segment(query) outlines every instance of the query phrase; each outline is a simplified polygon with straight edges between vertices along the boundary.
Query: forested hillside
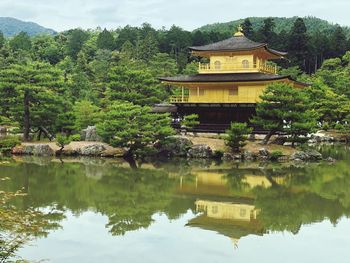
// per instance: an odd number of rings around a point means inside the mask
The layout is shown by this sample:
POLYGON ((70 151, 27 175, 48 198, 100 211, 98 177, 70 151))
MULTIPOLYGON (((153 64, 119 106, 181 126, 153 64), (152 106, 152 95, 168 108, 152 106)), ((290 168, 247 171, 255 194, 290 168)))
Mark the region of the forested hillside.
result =
POLYGON ((14 18, 6 17, 0 17, 0 30, 5 36, 10 37, 15 35, 21 32, 25 32, 29 35, 32 36, 40 34, 52 34, 56 33, 54 30, 43 27, 35 23, 22 21, 14 18))
MULTIPOLYGON (((331 23, 325 20, 309 16, 311 17, 304 17, 303 19, 305 23, 308 33, 312 34, 319 31, 322 32, 326 32, 331 33, 336 29, 337 25, 331 23)), ((241 19, 233 21, 224 23, 218 23, 206 25, 197 29, 203 32, 215 31, 224 33, 231 32, 239 25, 243 23, 245 19, 241 19)), ((291 30, 293 24, 298 17, 284 18, 286 17, 270 17, 274 20, 275 24, 274 32, 279 33, 282 31, 287 31, 287 32, 291 30)), ((253 30, 257 31, 264 23, 264 21, 267 17, 248 17, 252 24, 253 30)), ((350 37, 350 27, 343 27, 345 34, 350 37)))

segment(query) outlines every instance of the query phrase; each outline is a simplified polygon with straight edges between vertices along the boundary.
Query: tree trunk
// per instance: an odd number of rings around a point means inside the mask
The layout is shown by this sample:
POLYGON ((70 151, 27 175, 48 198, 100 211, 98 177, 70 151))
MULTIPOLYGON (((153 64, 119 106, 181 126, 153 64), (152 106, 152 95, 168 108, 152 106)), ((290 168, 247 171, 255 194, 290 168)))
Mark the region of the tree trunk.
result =
POLYGON ((24 124, 23 137, 24 141, 29 141, 30 129, 30 107, 29 105, 30 101, 29 96, 29 91, 27 90, 25 90, 24 97, 24 124))
POLYGON ((276 133, 275 132, 274 130, 270 130, 269 132, 265 137, 262 143, 262 144, 267 145, 267 144, 272 136, 276 133))

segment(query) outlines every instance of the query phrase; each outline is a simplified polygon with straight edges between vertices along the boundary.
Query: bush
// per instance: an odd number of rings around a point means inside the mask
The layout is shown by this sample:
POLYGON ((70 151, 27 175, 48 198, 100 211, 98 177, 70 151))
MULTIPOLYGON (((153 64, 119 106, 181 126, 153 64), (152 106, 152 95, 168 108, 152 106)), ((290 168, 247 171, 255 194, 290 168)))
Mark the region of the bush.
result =
POLYGON ((277 160, 283 156, 283 153, 280 151, 274 151, 270 153, 269 158, 271 161, 279 161, 277 160))
POLYGON ((221 150, 215 150, 213 153, 213 158, 216 159, 222 159, 222 158, 224 154, 225 153, 221 150))
POLYGON ((249 136, 247 135, 251 133, 253 129, 248 127, 246 123, 231 123, 230 127, 226 132, 227 137, 225 139, 225 144, 229 147, 230 147, 232 151, 236 152, 246 145, 246 141, 248 137, 249 136))
POLYGON ((73 141, 81 141, 81 135, 79 134, 74 134, 70 136, 70 140, 73 141))
POLYGON ((21 143, 21 141, 18 137, 14 136, 8 136, 1 139, 0 140, 0 152, 8 152, 12 150, 12 148, 21 143))

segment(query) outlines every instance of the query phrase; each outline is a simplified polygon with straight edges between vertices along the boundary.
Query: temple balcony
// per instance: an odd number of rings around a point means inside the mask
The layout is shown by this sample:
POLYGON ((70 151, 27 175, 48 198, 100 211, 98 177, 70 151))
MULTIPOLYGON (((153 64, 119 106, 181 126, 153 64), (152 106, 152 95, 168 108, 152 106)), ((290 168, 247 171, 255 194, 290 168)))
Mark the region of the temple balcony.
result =
POLYGON ((259 63, 252 64, 246 63, 240 63, 236 64, 232 63, 223 64, 225 63, 220 63, 220 65, 213 65, 209 63, 199 63, 199 68, 198 70, 200 74, 207 74, 228 73, 243 73, 260 72, 272 74, 277 74, 277 66, 275 65, 270 65, 266 63, 259 64, 259 63))

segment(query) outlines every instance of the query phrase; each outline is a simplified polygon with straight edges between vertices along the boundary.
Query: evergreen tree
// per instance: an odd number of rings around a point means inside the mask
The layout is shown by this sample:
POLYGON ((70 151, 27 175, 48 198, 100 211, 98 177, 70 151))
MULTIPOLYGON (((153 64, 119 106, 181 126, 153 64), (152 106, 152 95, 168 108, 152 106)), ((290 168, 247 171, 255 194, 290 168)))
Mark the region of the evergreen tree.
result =
POLYGON ((146 36, 139 44, 139 54, 138 54, 140 59, 146 62, 149 62, 158 52, 158 43, 156 38, 153 33, 149 32, 146 36))
POLYGON ((66 48, 67 50, 67 54, 72 58, 75 60, 76 59, 78 54, 81 50, 84 44, 87 40, 89 36, 88 35, 86 32, 81 29, 74 29, 70 31, 69 32, 66 48))
POLYGON ((1 99, 0 107, 9 111, 8 116, 19 123, 23 126, 24 139, 29 140, 29 135, 32 128, 37 128, 41 131, 49 128, 53 128, 58 115, 60 111, 60 105, 62 105, 62 96, 64 91, 63 86, 63 76, 62 72, 56 69, 49 64, 36 62, 31 64, 21 65, 13 64, 4 69, 0 70, 0 89, 1 99), (5 92, 7 96, 3 97, 5 92))
POLYGON ((106 29, 105 29, 98 35, 97 42, 97 48, 99 49, 114 50, 116 46, 115 40, 112 34, 106 29))
POLYGON ((305 61, 307 54, 308 48, 307 44, 308 44, 307 30, 304 22, 302 18, 297 18, 292 28, 289 36, 288 47, 289 52, 295 61, 295 62, 302 70, 306 70, 306 66, 305 61))
POLYGON ((244 35, 248 38, 251 39, 253 36, 254 35, 253 26, 249 18, 246 18, 241 25, 242 26, 244 35))
POLYGON ((28 34, 24 32, 20 32, 20 33, 10 40, 9 44, 13 51, 23 50, 24 51, 28 51, 31 49, 32 45, 31 40, 28 34))
POLYGON ((171 118, 166 114, 156 114, 150 113, 151 109, 152 108, 135 105, 129 102, 123 102, 117 101, 110 105, 104 115, 102 122, 97 125, 98 132, 105 142, 118 147, 125 147, 129 150, 127 156, 138 159, 147 156, 149 153, 154 151, 153 145, 157 142, 161 142, 165 140, 165 138, 173 134, 173 130, 171 127, 171 118))
POLYGON ((109 79, 107 84, 107 88, 105 94, 105 100, 109 102, 115 100, 122 100, 131 102, 135 104, 142 105, 152 105, 159 102, 165 98, 166 94, 163 87, 160 86, 158 81, 153 77, 149 70, 143 69, 132 69, 131 67, 123 66, 117 66, 110 69, 108 76, 109 79))
POLYGON ((348 42, 345 34, 342 28, 343 27, 337 26, 334 32, 331 36, 330 41, 331 54, 329 54, 333 57, 340 57, 344 55, 347 50, 348 46, 348 42))
POLYGON ((257 103, 256 114, 251 121, 256 125, 270 131, 263 141, 266 145, 271 137, 273 135, 277 132, 283 132, 289 135, 293 147, 296 142, 302 142, 309 133, 313 132, 316 127, 316 114, 311 109, 309 99, 305 93, 292 87, 291 85, 284 83, 277 83, 268 86, 261 97, 262 101, 257 103))

